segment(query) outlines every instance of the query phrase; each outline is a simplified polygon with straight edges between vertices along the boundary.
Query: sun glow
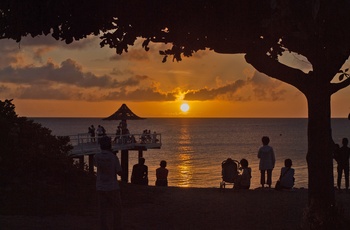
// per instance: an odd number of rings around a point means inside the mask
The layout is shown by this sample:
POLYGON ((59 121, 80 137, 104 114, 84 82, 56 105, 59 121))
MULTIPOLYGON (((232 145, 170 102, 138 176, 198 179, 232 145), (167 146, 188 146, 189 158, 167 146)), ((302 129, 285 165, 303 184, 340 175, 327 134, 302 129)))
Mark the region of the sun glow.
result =
POLYGON ((181 104, 180 108, 182 112, 187 112, 190 108, 188 104, 186 103, 182 103, 184 104, 181 104))

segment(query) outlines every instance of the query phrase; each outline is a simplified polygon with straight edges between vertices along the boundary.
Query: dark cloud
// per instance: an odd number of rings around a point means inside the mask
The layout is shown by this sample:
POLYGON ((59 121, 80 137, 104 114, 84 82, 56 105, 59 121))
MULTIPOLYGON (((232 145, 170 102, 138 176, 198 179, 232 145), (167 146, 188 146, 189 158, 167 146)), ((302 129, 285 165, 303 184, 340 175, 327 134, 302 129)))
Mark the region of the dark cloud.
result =
POLYGON ((92 36, 82 40, 76 41, 70 44, 66 44, 65 42, 56 40, 50 36, 39 36, 34 38, 30 37, 25 37, 18 43, 12 40, 8 40, 0 39, 0 51, 1 55, 0 60, 0 69, 11 64, 14 64, 18 62, 16 55, 21 52, 24 48, 28 48, 28 47, 32 49, 33 59, 34 60, 42 63, 42 55, 54 49, 57 49, 82 50, 92 46, 96 46, 97 41, 98 43, 98 38, 92 36))
POLYGON ((139 89, 132 91, 127 92, 124 90, 116 92, 111 92, 101 97, 101 100, 118 100, 139 101, 173 101, 177 98, 171 93, 163 93, 156 91, 155 90, 151 88, 146 88, 148 89, 139 89))
POLYGON ((0 97, 6 97, 10 96, 8 94, 11 92, 9 87, 8 87, 4 85, 0 85, 0 97))
POLYGON ((2 55, 1 57, 0 55, 0 68, 2 68, 10 65, 11 64, 16 63, 17 61, 17 59, 13 56, 9 54, 7 54, 4 52, 2 52, 0 51, 2 55))
POLYGON ((255 99, 260 100, 272 101, 283 100, 285 95, 287 91, 282 87, 283 83, 277 80, 272 79, 264 74, 257 72, 256 71, 252 78, 248 78, 246 81, 242 80, 238 80, 233 83, 230 83, 226 85, 215 88, 206 88, 195 90, 191 90, 185 95, 184 100, 198 100, 202 101, 207 100, 213 100, 217 99, 221 100, 238 101, 250 101, 255 99), (253 92, 253 96, 249 95, 250 94, 245 95, 242 91, 250 88, 250 92, 253 92))
POLYGON ((186 94, 184 99, 187 100, 211 100, 218 99, 220 96, 228 94, 233 94, 235 93, 246 84, 243 80, 237 80, 236 82, 220 87, 211 89, 207 88, 196 90, 191 91, 186 94))
POLYGON ((40 48, 34 49, 33 54, 33 59, 41 63, 43 62, 42 57, 42 55, 50 51, 51 50, 53 49, 50 47, 44 47, 40 48))
POLYGON ((133 75, 134 73, 133 71, 129 70, 121 70, 116 68, 112 68, 114 69, 110 72, 110 75, 119 76, 129 75, 133 75))
POLYGON ((35 86, 31 86, 29 87, 21 87, 17 89, 18 94, 17 97, 21 99, 37 99, 62 100, 71 100, 76 98, 76 96, 72 95, 71 91, 63 90, 61 88, 45 87, 35 86))
POLYGON ((37 67, 35 66, 27 66, 22 68, 6 67, 0 70, 0 82, 6 83, 27 84, 41 84, 39 85, 63 84, 72 85, 85 88, 97 87, 104 88, 113 88, 131 86, 136 86, 143 80, 148 78, 144 76, 142 77, 138 76, 119 81, 108 75, 98 76, 90 72, 83 72, 82 67, 73 60, 69 59, 63 61, 60 66, 56 66, 52 63, 48 63, 42 66, 37 67))
POLYGON ((252 85, 255 98, 259 100, 273 100, 271 101, 283 100, 285 95, 287 91, 281 87, 284 84, 280 81, 274 79, 262 73, 256 71, 252 78, 248 79, 248 83, 252 85))
POLYGON ((4 95, 10 92, 17 98, 26 99, 73 100, 78 100, 95 101, 124 99, 134 101, 158 101, 175 100, 175 96, 171 93, 163 93, 158 91, 155 87, 147 89, 147 85, 152 85, 152 80, 146 75, 136 75, 131 77, 118 80, 108 75, 97 76, 90 72, 84 72, 81 66, 72 59, 67 59, 58 66, 50 62, 40 66, 33 66, 33 65, 17 68, 10 66, 0 69, 0 80, 3 84, 0 90, 0 96, 4 95), (142 87, 142 89, 135 89, 138 87, 142 87))
POLYGON ((1 40, 0 38, 0 54, 1 52, 0 59, 0 68, 2 68, 11 65, 9 64, 13 64, 17 63, 16 53, 20 50, 19 46, 14 42, 16 41, 8 40, 1 40))
POLYGON ((139 48, 140 49, 134 48, 132 49, 131 49, 127 52, 123 53, 122 55, 116 54, 110 57, 110 60, 113 61, 119 61, 123 60, 134 61, 142 61, 149 60, 149 53, 143 49, 139 48))

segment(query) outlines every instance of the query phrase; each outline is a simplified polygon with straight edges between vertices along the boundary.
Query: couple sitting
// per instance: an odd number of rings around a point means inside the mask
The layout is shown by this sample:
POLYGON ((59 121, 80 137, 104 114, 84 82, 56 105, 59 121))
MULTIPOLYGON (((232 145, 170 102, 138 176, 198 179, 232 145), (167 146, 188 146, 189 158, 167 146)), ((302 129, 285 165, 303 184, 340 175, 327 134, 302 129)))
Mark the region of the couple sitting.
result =
POLYGON ((251 173, 251 169, 248 165, 248 161, 245 159, 243 159, 238 163, 238 161, 235 161, 230 158, 227 159, 227 160, 222 163, 222 171, 223 181, 226 182, 230 183, 234 183, 234 189, 249 189, 250 187, 251 173), (238 164, 240 164, 241 168, 238 169, 238 164))

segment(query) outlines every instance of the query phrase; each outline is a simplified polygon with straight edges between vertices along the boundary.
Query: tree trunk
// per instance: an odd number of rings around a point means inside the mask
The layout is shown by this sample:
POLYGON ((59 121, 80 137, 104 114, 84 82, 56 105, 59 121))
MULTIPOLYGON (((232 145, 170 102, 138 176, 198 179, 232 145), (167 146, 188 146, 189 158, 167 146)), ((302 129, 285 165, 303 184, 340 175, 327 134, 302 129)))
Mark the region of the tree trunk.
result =
POLYGON ((310 229, 334 229, 334 219, 333 217, 335 205, 334 179, 333 174, 333 153, 334 145, 332 140, 331 127, 330 104, 330 99, 331 97, 328 90, 322 90, 321 87, 317 90, 309 90, 306 95, 308 102, 308 149, 307 156, 309 187, 308 211, 306 217, 310 229))

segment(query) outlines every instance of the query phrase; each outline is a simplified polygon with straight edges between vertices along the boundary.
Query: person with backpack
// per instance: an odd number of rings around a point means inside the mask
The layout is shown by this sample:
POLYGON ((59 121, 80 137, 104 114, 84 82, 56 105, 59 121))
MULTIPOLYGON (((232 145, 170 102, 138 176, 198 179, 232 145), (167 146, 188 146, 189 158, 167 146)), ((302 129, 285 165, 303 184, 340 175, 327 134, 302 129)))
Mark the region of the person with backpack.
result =
POLYGON ((276 186, 276 190, 283 189, 292 189, 294 185, 295 180, 294 175, 295 171, 292 167, 292 160, 290 159, 286 159, 284 162, 285 167, 283 167, 281 168, 281 172, 279 180, 279 186, 280 187, 276 186))

